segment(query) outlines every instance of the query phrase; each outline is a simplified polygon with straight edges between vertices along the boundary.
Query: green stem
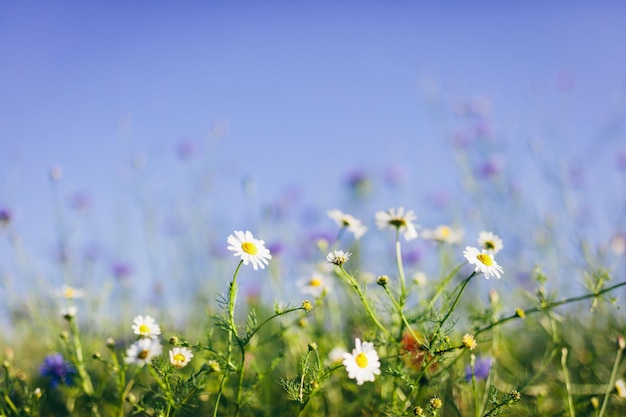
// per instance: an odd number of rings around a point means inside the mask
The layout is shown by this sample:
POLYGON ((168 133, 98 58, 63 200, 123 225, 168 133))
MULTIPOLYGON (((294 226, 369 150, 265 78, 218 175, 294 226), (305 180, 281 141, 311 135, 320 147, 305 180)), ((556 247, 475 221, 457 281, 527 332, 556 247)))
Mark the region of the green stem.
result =
MULTIPOLYGON (((526 310, 524 310, 524 315, 533 314, 539 312, 548 311, 562 305, 578 301, 599 297, 599 296, 615 289, 626 285, 626 281, 625 281, 604 289, 600 291, 570 298, 555 302, 547 302, 541 306, 526 310)), ((474 335, 476 336, 506 322, 520 317, 518 313, 514 313, 477 330, 474 335)))
POLYGON ((568 350, 564 347, 561 351, 561 364, 563 372, 564 380, 566 388, 568 404, 570 415, 571 417, 575 417, 575 413, 573 400, 572 395, 572 390, 567 366, 567 362, 568 350))
POLYGON ((235 321, 235 315, 236 293, 237 289, 236 284, 236 280, 243 261, 242 259, 237 266, 233 276, 233 279, 229 286, 229 294, 228 313, 229 323, 228 336, 227 349, 226 364, 216 397, 215 406, 214 408, 213 417, 216 417, 219 407, 220 402, 228 376, 231 370, 232 349, 233 345, 233 335, 238 339, 235 321))
POLYGON ((403 311, 401 306, 395 299, 387 287, 388 286, 383 286, 385 292, 388 296, 392 302, 405 326, 415 341, 419 343, 423 343, 419 339, 418 335, 414 332, 410 325, 406 316, 403 311))
POLYGON ((399 278, 401 287, 400 295, 399 300, 400 298, 400 305, 404 305, 404 301, 406 300, 406 283, 401 253, 400 231, 397 227, 396 232, 395 252, 399 278))
POLYGON ((448 319, 456 307, 457 304, 461 296, 461 295, 469 282, 476 274, 475 270, 472 274, 463 281, 454 301, 450 308, 444 317, 440 320, 438 324, 439 328, 443 327, 444 324, 448 319))
POLYGON ((623 349, 619 346, 618 349, 615 360, 606 390, 601 409, 598 417, 602 417, 605 411, 608 404, 608 400, 613 389, 619 366, 622 357, 623 349))
POLYGON ((339 268, 343 275, 350 285, 354 288, 358 295, 369 317, 384 334, 388 336, 388 330, 380 322, 376 317, 359 285, 354 278, 346 272, 342 265, 340 265, 339 268))

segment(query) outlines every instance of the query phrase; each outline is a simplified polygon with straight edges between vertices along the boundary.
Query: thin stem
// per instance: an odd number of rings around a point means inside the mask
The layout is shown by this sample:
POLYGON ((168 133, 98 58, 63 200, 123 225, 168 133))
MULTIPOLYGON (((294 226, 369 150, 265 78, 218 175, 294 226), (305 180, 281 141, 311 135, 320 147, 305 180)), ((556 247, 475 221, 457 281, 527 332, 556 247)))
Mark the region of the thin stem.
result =
POLYGON ((618 349, 615 360, 606 390, 601 409, 598 417, 602 417, 605 411, 608 404, 608 400, 613 389, 619 366, 622 357, 623 349, 619 346, 618 349))
POLYGON ((350 285, 354 288, 362 302, 369 317, 384 334, 388 336, 388 331, 386 327, 382 325, 373 312, 364 294, 355 279, 350 275, 346 272, 342 265, 340 265, 339 268, 343 275, 350 285))
MULTIPOLYGON (((526 310, 524 310, 524 315, 551 310, 562 305, 574 302, 598 297, 603 294, 613 291, 615 289, 626 285, 626 281, 604 289, 600 291, 570 298, 555 302, 548 302, 541 306, 526 310)), ((490 324, 476 331, 475 336, 489 330, 506 322, 520 317, 519 313, 514 313, 490 324)))
POLYGON ((236 281, 240 268, 243 263, 242 259, 237 266, 233 276, 233 279, 229 286, 229 296, 228 311, 229 323, 227 347, 226 364, 216 397, 215 407, 214 408, 213 417, 217 416, 219 405, 228 376, 230 372, 231 362, 232 357, 233 337, 234 336, 238 339, 235 321, 235 315, 236 293, 237 289, 236 285, 236 281))
POLYGON ((403 311, 402 306, 398 303, 390 292, 387 286, 383 286, 384 291, 388 296, 392 302, 398 313, 402 321, 412 337, 416 342, 421 343, 418 336, 413 330, 410 325, 406 316, 403 311))
POLYGON ((571 417, 575 417, 575 413, 573 399, 571 393, 572 391, 567 364, 568 349, 564 347, 561 351, 561 364, 563 372, 564 380, 566 388, 568 404, 570 415, 571 417))
POLYGON ((395 250, 396 260, 401 288, 400 295, 399 300, 400 298, 400 304, 403 305, 406 298, 406 283, 401 253, 400 230, 399 228, 396 228, 396 235, 395 250))
POLYGON ((465 288, 469 282, 476 274, 475 270, 472 274, 463 281, 454 301, 450 308, 446 314, 439 322, 440 329, 443 325, 448 319, 454 310, 465 288))

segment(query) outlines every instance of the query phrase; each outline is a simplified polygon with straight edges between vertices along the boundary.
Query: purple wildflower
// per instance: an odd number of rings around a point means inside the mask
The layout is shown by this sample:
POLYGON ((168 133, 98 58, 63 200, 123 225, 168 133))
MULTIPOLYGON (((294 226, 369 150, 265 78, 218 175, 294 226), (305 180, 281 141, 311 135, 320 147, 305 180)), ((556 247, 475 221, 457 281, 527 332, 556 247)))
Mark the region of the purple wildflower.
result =
POLYGON ((50 378, 50 386, 54 388, 58 386, 59 382, 69 386, 73 383, 72 377, 77 373, 72 364, 64 360, 63 356, 59 353, 55 353, 47 356, 40 368, 40 372, 42 376, 50 378))
POLYGON ((0 208, 0 226, 6 226, 11 222, 12 218, 12 214, 10 210, 5 208, 0 208))
MULTIPOLYGON (((475 359, 474 370, 474 376, 476 380, 485 380, 488 376, 491 368, 492 362, 492 357, 478 357, 475 359)), ((467 365, 465 369, 465 378, 468 383, 472 380, 472 370, 470 365, 467 365)))

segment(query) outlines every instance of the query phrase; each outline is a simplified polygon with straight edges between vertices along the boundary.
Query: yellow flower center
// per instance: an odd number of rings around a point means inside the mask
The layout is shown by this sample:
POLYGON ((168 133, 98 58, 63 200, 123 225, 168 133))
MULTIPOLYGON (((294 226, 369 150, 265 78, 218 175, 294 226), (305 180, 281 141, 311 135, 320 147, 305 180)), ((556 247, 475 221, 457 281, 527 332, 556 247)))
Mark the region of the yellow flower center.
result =
POLYGON ((366 368, 368 364, 368 360, 366 355, 362 352, 358 354, 355 359, 357 364, 360 368, 366 368))
POLYGON ((322 285, 322 281, 318 278, 313 278, 309 281, 309 285, 312 287, 319 287, 322 285))
POLYGON ((140 359, 142 360, 146 359, 149 353, 149 351, 148 350, 144 350, 140 352, 139 352, 137 356, 139 360, 140 359))
POLYGON ((441 236, 444 239, 450 236, 451 230, 448 226, 442 226, 439 228, 439 232, 441 236))
POLYGON ((492 266, 493 264, 493 262, 490 256, 486 254, 478 254, 477 257, 477 259, 487 266, 492 266))
POLYGON ((178 353, 173 356, 174 362, 179 363, 183 363, 185 360, 186 359, 184 355, 180 353, 178 353))
POLYGON ((139 327, 139 333, 142 334, 146 334, 150 333, 150 327, 145 324, 141 324, 139 327))
POLYGON ((67 287, 64 291, 64 297, 68 299, 70 299, 74 298, 75 294, 75 290, 73 288, 69 287, 67 287))
POLYGON ((258 250, 255 244, 251 242, 243 242, 242 244, 242 248, 245 253, 252 255, 256 255, 258 251, 258 250))

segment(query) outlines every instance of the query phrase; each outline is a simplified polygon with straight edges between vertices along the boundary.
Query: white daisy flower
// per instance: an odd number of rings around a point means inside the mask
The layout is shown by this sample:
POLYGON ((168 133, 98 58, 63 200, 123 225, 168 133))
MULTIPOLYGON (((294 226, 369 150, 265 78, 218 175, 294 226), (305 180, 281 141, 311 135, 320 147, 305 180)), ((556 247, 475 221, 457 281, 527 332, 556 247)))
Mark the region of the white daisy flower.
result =
POLYGON ((328 262, 334 264, 338 266, 342 265, 348 261, 351 254, 350 252, 345 252, 341 250, 334 250, 328 254, 326 258, 328 262))
POLYGON ((478 241, 479 247, 488 251, 493 255, 497 254, 501 250, 503 249, 503 243, 500 237, 491 232, 485 231, 479 232, 478 241))
POLYGON ((306 294, 316 298, 318 298, 326 294, 330 291, 330 286, 326 277, 321 274, 317 272, 313 272, 311 276, 300 279, 296 282, 296 285, 299 289, 302 294, 306 294))
POLYGON ((185 347, 175 347, 169 351, 170 362, 174 367, 178 368, 182 368, 188 364, 193 356, 193 354, 191 350, 185 347))
POLYGON ((135 342, 127 349, 125 361, 128 364, 135 364, 142 366, 147 363, 150 362, 153 357, 162 354, 162 346, 157 339, 143 338, 135 342))
POLYGON ((354 236, 357 240, 365 234, 368 228, 359 220, 348 214, 345 214, 338 209, 334 209, 327 212, 328 216, 336 222, 338 226, 347 228, 354 236))
POLYGON ((380 375, 380 364, 377 352, 374 348, 372 343, 366 342, 361 343, 361 339, 357 338, 355 340, 355 349, 353 349, 352 354, 345 352, 343 355, 343 363, 348 373, 348 377, 357 381, 357 385, 361 385, 366 381, 374 381, 376 375, 380 375))
POLYGON ((461 242, 463 238, 463 231, 460 229, 453 229, 449 226, 445 225, 441 225, 433 230, 426 230, 422 232, 422 237, 429 240, 433 240, 441 243, 452 244, 457 244, 461 242))
POLYGON ((55 291, 55 296, 58 298, 69 299, 67 300, 82 298, 85 296, 85 292, 81 289, 79 289, 65 285, 62 289, 55 291))
POLYGON ((386 211, 380 211, 375 214, 376 223, 379 229, 383 229, 387 227, 391 227, 395 228, 399 231, 403 232, 403 235, 406 241, 412 240, 418 237, 418 233, 416 227, 412 222, 418 218, 412 210, 404 211, 404 207, 400 207, 397 209, 391 208, 386 211))
POLYGON ((259 266, 263 270, 272 257, 263 240, 255 239, 250 231, 236 231, 228 237, 227 242, 229 245, 228 250, 235 252, 234 256, 240 256, 245 266, 252 262, 253 269, 258 270, 259 266))
POLYGON ((143 316, 139 315, 134 318, 132 328, 133 332, 141 337, 154 339, 161 334, 161 330, 159 325, 156 322, 151 316, 143 316))
POLYGON ((503 272, 503 268, 497 264, 495 260, 489 252, 485 250, 480 251, 474 247, 467 246, 463 254, 470 264, 476 265, 475 272, 482 272, 487 280, 492 275, 499 279, 503 272))

